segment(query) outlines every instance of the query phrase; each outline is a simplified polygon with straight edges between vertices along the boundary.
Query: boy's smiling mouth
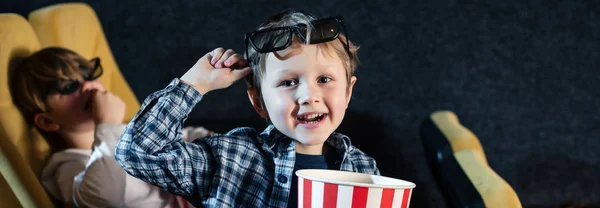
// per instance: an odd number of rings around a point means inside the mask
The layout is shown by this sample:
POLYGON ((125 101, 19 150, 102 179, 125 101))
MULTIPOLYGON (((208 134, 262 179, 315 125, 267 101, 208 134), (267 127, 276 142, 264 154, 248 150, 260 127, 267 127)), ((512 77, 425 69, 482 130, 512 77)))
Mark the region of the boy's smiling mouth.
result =
POLYGON ((309 112, 307 113, 303 113, 297 116, 296 119, 300 124, 314 124, 318 123, 324 119, 327 115, 326 113, 319 113, 309 112))

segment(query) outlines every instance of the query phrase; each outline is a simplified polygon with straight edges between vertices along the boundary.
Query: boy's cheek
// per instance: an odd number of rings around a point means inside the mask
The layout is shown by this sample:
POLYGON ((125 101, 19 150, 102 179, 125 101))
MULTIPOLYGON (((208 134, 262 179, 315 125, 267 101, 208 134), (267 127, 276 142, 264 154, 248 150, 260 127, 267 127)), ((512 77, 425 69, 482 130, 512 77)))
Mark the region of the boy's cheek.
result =
POLYGON ((293 98, 291 98, 291 96, 284 93, 274 93, 272 94, 266 94, 267 98, 266 96, 264 100, 266 106, 269 106, 281 108, 281 106, 283 106, 293 102, 293 98))

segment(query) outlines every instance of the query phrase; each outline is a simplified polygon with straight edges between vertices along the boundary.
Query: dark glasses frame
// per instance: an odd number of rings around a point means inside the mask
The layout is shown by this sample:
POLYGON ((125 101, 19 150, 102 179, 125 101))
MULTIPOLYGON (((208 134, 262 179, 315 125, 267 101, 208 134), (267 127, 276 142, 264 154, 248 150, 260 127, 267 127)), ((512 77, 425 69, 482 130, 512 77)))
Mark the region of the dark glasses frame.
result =
MULTIPOLYGON (((301 31, 302 27, 308 27, 304 24, 299 24, 295 26, 288 26, 272 28, 250 32, 246 33, 244 37, 245 41, 245 59, 251 64, 248 51, 249 45, 258 53, 266 53, 278 51, 287 48, 291 45, 292 40, 292 36, 295 32, 299 38, 304 42, 302 43, 309 43, 305 36, 301 31), (265 33, 273 31, 282 31, 290 31, 284 34, 289 36, 286 43, 280 47, 276 47, 268 49, 260 48, 252 41, 252 36, 258 33, 265 33)), ((310 22, 314 23, 335 20, 337 23, 337 29, 335 34, 331 37, 323 38, 324 39, 311 40, 309 44, 317 44, 332 41, 338 38, 341 30, 345 36, 346 40, 344 46, 351 60, 352 60, 352 56, 349 49, 349 37, 345 27, 344 20, 343 16, 335 16, 331 17, 317 19, 310 22)))
MULTIPOLYGON (((101 64, 100 57, 97 57, 90 60, 91 65, 92 63, 91 73, 87 73, 87 74, 82 73, 83 79, 86 81, 91 81, 95 80, 100 77, 103 73, 103 68, 101 64), (97 74, 95 72, 99 70, 100 70, 97 74)), ((81 83, 78 79, 70 79, 65 81, 69 82, 66 87, 62 87, 60 86, 61 82, 61 80, 56 80, 55 85, 55 90, 59 93, 63 95, 67 95, 72 93, 76 91, 79 87, 81 83)))

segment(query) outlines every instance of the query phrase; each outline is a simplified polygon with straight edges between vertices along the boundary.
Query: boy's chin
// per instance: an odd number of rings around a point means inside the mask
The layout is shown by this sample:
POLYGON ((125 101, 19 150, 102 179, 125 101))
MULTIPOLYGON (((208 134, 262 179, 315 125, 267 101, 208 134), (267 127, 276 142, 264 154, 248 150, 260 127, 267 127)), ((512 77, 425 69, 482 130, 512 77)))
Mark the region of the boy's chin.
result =
POLYGON ((302 139, 298 140, 294 139, 295 143, 295 149, 297 153, 307 154, 312 155, 316 155, 323 154, 322 151, 323 146, 326 139, 316 138, 304 138, 306 139, 302 139))
POLYGON ((312 134, 310 135, 297 135, 296 134, 297 138, 293 138, 295 141, 304 145, 315 145, 322 144, 326 141, 329 136, 330 135, 316 135, 312 134))
MULTIPOLYGON (((317 144, 324 143, 327 138, 333 133, 333 129, 332 129, 327 125, 323 125, 318 128, 314 129, 307 129, 297 125, 291 126, 280 130, 280 132, 302 144, 307 145, 312 145, 317 144)), ((277 125, 274 126, 277 128, 277 125)))
POLYGON ((333 133, 333 129, 327 128, 322 128, 323 126, 321 128, 313 129, 307 129, 299 128, 295 129, 295 135, 299 138, 303 138, 303 140, 311 141, 312 140, 325 140, 333 133))

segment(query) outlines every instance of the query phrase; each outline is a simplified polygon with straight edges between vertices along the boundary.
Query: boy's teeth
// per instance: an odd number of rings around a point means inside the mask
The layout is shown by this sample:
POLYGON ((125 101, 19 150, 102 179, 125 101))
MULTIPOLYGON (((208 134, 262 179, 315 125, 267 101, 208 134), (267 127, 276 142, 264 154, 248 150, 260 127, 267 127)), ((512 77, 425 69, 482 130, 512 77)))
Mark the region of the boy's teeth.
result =
POLYGON ((301 118, 303 119, 313 119, 322 115, 323 114, 309 114, 311 115, 306 115, 301 118))

